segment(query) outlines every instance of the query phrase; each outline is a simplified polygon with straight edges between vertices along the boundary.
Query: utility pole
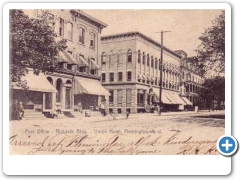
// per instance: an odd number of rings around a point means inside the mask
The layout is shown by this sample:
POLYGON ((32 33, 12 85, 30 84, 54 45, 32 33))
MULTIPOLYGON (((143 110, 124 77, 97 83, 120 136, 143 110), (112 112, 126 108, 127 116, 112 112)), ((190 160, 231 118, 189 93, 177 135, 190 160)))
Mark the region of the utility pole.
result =
POLYGON ((160 76, 159 91, 159 115, 161 115, 162 101, 162 78, 163 64, 162 66, 163 58, 163 33, 169 32, 171 31, 163 31, 159 32, 161 33, 161 45, 160 60, 160 76))

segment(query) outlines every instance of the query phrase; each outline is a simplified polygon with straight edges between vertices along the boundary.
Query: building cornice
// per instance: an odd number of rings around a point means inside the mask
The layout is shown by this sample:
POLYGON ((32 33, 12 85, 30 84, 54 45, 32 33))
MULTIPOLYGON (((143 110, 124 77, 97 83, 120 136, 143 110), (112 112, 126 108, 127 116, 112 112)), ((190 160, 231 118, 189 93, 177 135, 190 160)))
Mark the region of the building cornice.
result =
MULTIPOLYGON (((139 32, 125 32, 127 33, 122 33, 110 35, 104 36, 101 37, 101 41, 105 41, 106 40, 119 38, 126 37, 132 37, 136 36, 140 37, 145 40, 151 43, 160 48, 162 47, 160 43, 157 42, 143 34, 139 32)), ((168 52, 176 56, 176 57, 181 58, 181 56, 176 53, 168 48, 164 46, 163 45, 163 49, 168 52)))
POLYGON ((100 28, 102 29, 108 26, 106 25, 108 24, 106 24, 99 20, 85 13, 81 10, 75 9, 71 9, 70 12, 77 17, 83 18, 84 19, 91 23, 95 24, 96 25, 100 28))

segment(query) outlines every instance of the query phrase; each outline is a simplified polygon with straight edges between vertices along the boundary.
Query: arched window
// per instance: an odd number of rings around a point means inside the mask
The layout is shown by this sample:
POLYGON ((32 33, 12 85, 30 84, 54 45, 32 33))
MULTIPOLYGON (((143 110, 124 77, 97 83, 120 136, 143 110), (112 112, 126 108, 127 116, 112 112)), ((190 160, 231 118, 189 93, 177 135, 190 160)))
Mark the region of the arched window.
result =
POLYGON ((79 43, 84 44, 85 44, 85 29, 81 27, 79 27, 79 43))
POLYGON ((53 85, 53 81, 51 77, 47 77, 47 79, 50 83, 51 84, 53 85))
POLYGON ((148 67, 150 62, 149 58, 149 54, 147 54, 147 65, 148 67))
POLYGON ((90 34, 90 47, 95 48, 96 34, 92 32, 90 34))
POLYGON ((157 62, 157 58, 155 58, 155 69, 157 69, 158 63, 157 62))
POLYGON ((57 93, 56 94, 56 102, 61 102, 61 96, 62 84, 62 80, 61 79, 57 79, 56 86, 57 93))
POLYGON ((139 49, 138 52, 138 63, 141 63, 141 53, 139 49))
POLYGON ((71 23, 67 23, 67 33, 68 39, 72 40, 73 38, 73 24, 71 23))
POLYGON ((106 53, 104 52, 103 51, 101 59, 102 63, 102 65, 105 65, 106 63, 106 53))
POLYGON ((132 62, 132 51, 130 50, 128 50, 127 55, 128 62, 132 62))
POLYGON ((59 18, 59 36, 64 36, 64 20, 61 18, 59 18))
POLYGON ((154 60, 152 55, 151 57, 151 65, 152 69, 154 66, 154 60))
POLYGON ((142 64, 145 65, 145 53, 143 51, 143 59, 142 64))

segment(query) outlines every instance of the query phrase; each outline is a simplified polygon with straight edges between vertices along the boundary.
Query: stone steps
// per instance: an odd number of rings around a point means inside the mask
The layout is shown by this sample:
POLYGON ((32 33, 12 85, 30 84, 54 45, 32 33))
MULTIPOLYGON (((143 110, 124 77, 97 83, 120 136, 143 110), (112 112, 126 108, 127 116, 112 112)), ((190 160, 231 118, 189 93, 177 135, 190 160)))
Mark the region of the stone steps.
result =
POLYGON ((25 110, 24 113, 24 117, 21 119, 26 120, 39 120, 46 119, 46 118, 42 112, 39 112, 31 110, 25 110))

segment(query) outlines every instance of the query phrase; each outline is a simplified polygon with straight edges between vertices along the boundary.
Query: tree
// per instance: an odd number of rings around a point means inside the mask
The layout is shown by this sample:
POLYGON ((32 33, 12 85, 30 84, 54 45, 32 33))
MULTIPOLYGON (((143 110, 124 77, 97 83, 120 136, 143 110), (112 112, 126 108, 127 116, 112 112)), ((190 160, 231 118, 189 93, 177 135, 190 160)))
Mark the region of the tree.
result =
POLYGON ((210 108, 215 105, 213 105, 216 100, 217 104, 217 108, 220 109, 221 102, 224 102, 225 100, 225 77, 217 76, 213 77, 215 78, 210 78, 206 79, 203 85, 204 88, 202 90, 200 94, 200 98, 201 97, 206 100, 206 103, 209 108, 210 108))
POLYGON ((199 37, 201 43, 196 51, 197 51, 198 63, 198 65, 201 65, 205 72, 205 73, 213 70, 217 75, 222 74, 225 72, 225 13, 223 10, 222 12, 213 22, 213 23, 212 27, 207 28, 203 34, 199 37))
POLYGON ((60 40, 56 40, 57 35, 54 31, 54 27, 49 24, 47 16, 45 12, 41 17, 37 18, 30 18, 21 10, 10 10, 10 74, 10 85, 16 84, 22 88, 26 88, 27 84, 21 81, 21 76, 25 75, 27 68, 33 68, 36 75, 41 71, 44 72, 49 71, 53 71, 57 69, 58 59, 58 52, 63 50, 67 48, 65 39, 60 40))

